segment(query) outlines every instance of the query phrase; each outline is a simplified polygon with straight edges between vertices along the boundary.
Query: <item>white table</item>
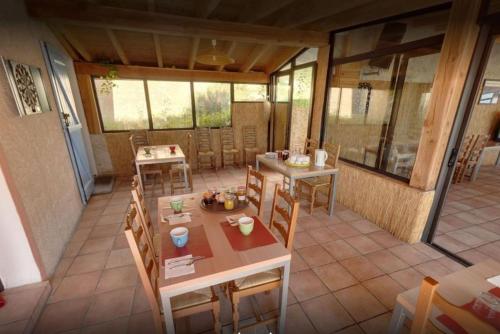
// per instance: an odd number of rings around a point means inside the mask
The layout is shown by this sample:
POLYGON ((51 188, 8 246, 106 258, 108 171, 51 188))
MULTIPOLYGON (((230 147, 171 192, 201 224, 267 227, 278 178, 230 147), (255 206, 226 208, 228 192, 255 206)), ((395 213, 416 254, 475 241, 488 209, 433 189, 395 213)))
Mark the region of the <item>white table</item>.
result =
MULTIPOLYGON (((488 260, 461 270, 441 278, 435 278, 439 283, 438 292, 446 299, 450 302, 456 305, 463 305, 469 302, 476 297, 482 292, 487 291, 495 287, 495 286, 486 281, 486 279, 500 274, 500 263, 493 260, 488 260)), ((406 319, 413 319, 419 292, 419 287, 400 293, 397 297, 396 302, 389 328, 389 333, 400 333, 402 327, 406 319)), ((434 324, 447 333, 447 328, 442 325, 436 320, 434 324)), ((432 314, 431 318, 434 319, 440 314, 436 309, 432 314)))
POLYGON ((188 181, 185 155, 179 145, 163 145, 141 146, 138 149, 136 157, 135 162, 140 184, 142 189, 144 189, 142 181, 141 172, 141 166, 151 164, 176 163, 182 163, 183 165, 184 178, 185 190, 188 190, 188 181), (176 146, 175 154, 171 154, 169 147, 172 146, 176 146), (146 155, 144 148, 151 148, 150 155, 146 155))
MULTIPOLYGON (((168 232, 176 226, 185 226, 189 228, 203 225, 213 256, 196 262, 195 267, 195 273, 165 280, 164 270, 165 271, 164 263, 160 263, 159 277, 158 284, 163 307, 167 333, 171 334, 175 333, 174 322, 172 315, 170 299, 175 296, 199 289, 212 286, 248 276, 260 272, 282 267, 282 285, 280 291, 280 317, 278 327, 278 333, 284 333, 285 325, 291 254, 277 238, 275 243, 243 251, 234 251, 220 224, 228 214, 224 212, 220 213, 208 212, 200 208, 201 194, 189 194, 180 196, 184 201, 185 207, 189 207, 192 218, 191 223, 171 226, 161 221, 162 209, 168 208, 171 197, 162 197, 158 199, 158 221, 161 238, 161 247, 171 242, 168 232)), ((257 215, 250 207, 237 213, 244 213, 249 216, 257 215)), ((266 221, 261 222, 267 227, 266 221)))
POLYGON ((259 170, 261 164, 262 164, 273 170, 282 174, 290 179, 290 192, 293 196, 295 181, 298 179, 326 176, 331 176, 331 192, 328 209, 328 214, 332 217, 335 203, 336 191, 336 180, 339 169, 326 164, 324 167, 318 167, 311 163, 310 167, 302 168, 296 168, 286 165, 283 160, 266 158, 265 154, 260 154, 256 156, 256 169, 259 170))
POLYGON ((484 159, 484 155, 488 152, 495 152, 495 150, 497 154, 497 158, 495 164, 496 167, 500 166, 500 142, 495 142, 491 141, 487 143, 487 144, 482 150, 480 154, 479 158, 473 171, 472 172, 471 177, 471 181, 475 181, 479 172, 479 171, 484 159))

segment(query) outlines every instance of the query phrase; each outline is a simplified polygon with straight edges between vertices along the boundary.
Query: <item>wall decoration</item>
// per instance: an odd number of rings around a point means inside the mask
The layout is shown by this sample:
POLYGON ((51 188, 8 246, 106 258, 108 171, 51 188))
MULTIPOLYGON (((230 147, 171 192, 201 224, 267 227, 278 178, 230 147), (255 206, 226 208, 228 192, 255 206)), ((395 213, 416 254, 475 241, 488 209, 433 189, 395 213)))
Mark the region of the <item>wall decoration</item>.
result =
POLYGON ((500 96, 500 80, 490 80, 486 79, 484 82, 482 91, 479 100, 479 104, 497 104, 499 100, 500 96))
POLYGON ((23 116, 38 114, 49 111, 51 111, 41 76, 41 72, 40 68, 30 65, 19 63, 13 60, 7 60, 2 57, 2 61, 16 104, 20 115, 23 116))

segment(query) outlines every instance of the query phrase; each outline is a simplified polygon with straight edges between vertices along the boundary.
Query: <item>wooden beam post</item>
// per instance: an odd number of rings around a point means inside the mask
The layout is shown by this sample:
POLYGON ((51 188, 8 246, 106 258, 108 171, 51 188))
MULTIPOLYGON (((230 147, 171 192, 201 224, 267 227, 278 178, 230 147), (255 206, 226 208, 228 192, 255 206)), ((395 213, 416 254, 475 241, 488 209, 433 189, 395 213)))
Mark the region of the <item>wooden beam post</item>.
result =
POLYGON ((201 0, 203 1, 198 1, 196 11, 198 17, 203 18, 208 18, 220 3, 221 0, 201 0))
POLYGON ((86 49, 74 35, 74 34, 61 24, 60 29, 60 30, 68 42, 82 57, 85 61, 90 62, 94 59, 92 57, 90 54, 86 49))
POLYGON ((319 141, 322 125, 322 121, 323 111, 325 96, 326 87, 328 80, 327 76, 328 70, 328 63, 329 53, 330 47, 321 47, 318 51, 317 63, 315 80, 313 105, 311 123, 311 138, 319 141))
POLYGON ((449 138, 468 72, 479 33, 479 28, 477 21, 481 5, 481 0, 454 0, 451 8, 448 25, 432 90, 432 94, 425 118, 415 164, 410 181, 410 186, 425 190, 434 189, 444 157, 449 138))
POLYGON ((197 18, 113 7, 85 3, 84 7, 80 1, 71 2, 56 0, 27 0, 26 4, 30 15, 43 19, 59 21, 79 25, 110 29, 163 34, 175 36, 184 36, 224 40, 232 40, 240 42, 277 45, 307 47, 323 46, 328 44, 328 34, 324 32, 296 30, 234 22, 211 20, 204 18, 197 18))
POLYGON ((106 32, 113 46, 121 61, 124 65, 129 65, 130 63, 121 45, 113 31, 110 29, 106 29, 106 32))
POLYGON ((190 70, 194 69, 195 61, 196 63, 196 58, 198 51, 199 48, 200 38, 196 37, 193 40, 192 46, 191 48, 189 60, 188 67, 190 70))
POLYGON ((160 39, 159 35, 157 34, 153 34, 153 39, 155 50, 156 57, 157 59, 158 67, 160 67, 160 68, 164 66, 163 61, 163 56, 161 48, 160 39))
POLYGON ((251 69, 256 63, 271 47, 271 45, 267 44, 265 45, 257 45, 249 56, 247 60, 242 66, 240 70, 240 71, 245 73, 250 71, 251 69))
POLYGON ((81 58, 77 51, 76 52, 73 46, 69 43, 61 32, 59 27, 55 25, 51 24, 47 24, 49 28, 56 37, 60 44, 62 45, 65 50, 73 60, 81 60, 81 58))
POLYGON ((276 12, 281 9, 291 4, 294 0, 276 0, 272 1, 262 0, 256 0, 252 1, 248 1, 245 10, 241 10, 240 21, 249 23, 253 23, 276 12))
POLYGON ((272 57, 273 59, 271 63, 267 65, 265 71, 268 75, 275 71, 285 64, 302 50, 302 48, 285 48, 282 50, 278 51, 278 53, 272 57))
MULTIPOLYGON (((236 47, 236 42, 232 41, 229 46, 227 50, 226 51, 227 56, 230 57, 231 57, 234 52, 234 51, 236 47)), ((224 69, 225 65, 222 65, 217 68, 218 71, 222 71, 224 69)))

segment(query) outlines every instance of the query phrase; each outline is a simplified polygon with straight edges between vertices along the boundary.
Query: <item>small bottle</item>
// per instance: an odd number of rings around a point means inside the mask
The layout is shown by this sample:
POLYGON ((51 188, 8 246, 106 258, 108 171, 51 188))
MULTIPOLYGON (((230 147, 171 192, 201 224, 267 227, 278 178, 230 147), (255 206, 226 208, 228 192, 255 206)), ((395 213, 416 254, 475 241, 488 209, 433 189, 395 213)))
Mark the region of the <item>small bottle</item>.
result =
POLYGON ((233 210, 235 205, 235 195, 230 193, 226 193, 225 195, 224 208, 227 210, 233 210))

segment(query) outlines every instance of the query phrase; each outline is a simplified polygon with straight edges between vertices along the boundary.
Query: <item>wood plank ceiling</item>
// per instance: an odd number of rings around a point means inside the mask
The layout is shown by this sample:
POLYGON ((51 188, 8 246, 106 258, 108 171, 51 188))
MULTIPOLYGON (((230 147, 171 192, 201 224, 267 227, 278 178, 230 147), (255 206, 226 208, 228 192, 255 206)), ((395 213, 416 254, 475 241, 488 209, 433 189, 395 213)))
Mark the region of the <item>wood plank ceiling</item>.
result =
POLYGON ((445 0, 413 0, 409 1, 391 0, 272 0, 85 0, 74 1, 66 0, 26 0, 29 14, 46 21, 74 60, 97 63, 102 62, 127 65, 134 65, 203 70, 242 72, 263 72, 270 74, 305 47, 320 47, 328 44, 328 31, 448 2, 445 0), (217 40, 217 47, 234 58, 235 64, 215 67, 196 63, 196 56, 211 45, 211 39, 217 40))

